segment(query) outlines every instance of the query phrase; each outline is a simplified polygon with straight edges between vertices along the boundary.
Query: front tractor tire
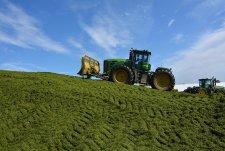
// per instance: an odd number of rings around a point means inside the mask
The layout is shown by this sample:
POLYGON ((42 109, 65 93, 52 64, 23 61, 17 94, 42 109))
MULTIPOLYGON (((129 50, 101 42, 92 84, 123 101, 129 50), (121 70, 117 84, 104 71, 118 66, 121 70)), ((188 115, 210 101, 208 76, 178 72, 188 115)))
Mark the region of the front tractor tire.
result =
POLYGON ((110 75, 109 79, 111 79, 109 80, 116 83, 131 84, 129 85, 133 84, 134 79, 134 75, 133 71, 127 66, 125 65, 121 65, 116 67, 111 71, 110 75))
POLYGON ((208 94, 206 89, 200 89, 199 91, 199 95, 202 96, 207 96, 208 94))
POLYGON ((159 68, 161 69, 157 69, 153 76, 150 84, 152 88, 157 89, 164 91, 169 91, 173 89, 175 84, 175 80, 174 76, 171 71, 172 70, 170 70, 166 68, 159 68))

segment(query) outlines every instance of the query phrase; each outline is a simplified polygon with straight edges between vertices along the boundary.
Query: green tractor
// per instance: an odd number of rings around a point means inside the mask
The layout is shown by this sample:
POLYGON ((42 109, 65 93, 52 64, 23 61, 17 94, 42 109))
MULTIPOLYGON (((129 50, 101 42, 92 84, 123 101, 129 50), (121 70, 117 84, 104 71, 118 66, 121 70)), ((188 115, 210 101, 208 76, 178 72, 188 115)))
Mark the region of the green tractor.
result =
POLYGON ((201 95, 202 96, 210 95, 214 93, 219 94, 225 95, 225 88, 222 86, 216 86, 216 83, 219 83, 219 80, 215 80, 217 79, 213 77, 214 78, 208 79, 209 78, 203 79, 199 79, 199 87, 192 87, 194 88, 189 87, 185 90, 183 91, 185 92, 194 94, 198 94, 197 93, 201 95))
POLYGON ((150 60, 151 52, 147 50, 141 50, 131 49, 130 52, 129 59, 110 59, 104 60, 104 69, 103 74, 100 74, 100 65, 98 61, 87 56, 86 55, 82 57, 82 65, 81 70, 77 73, 81 75, 89 77, 94 76, 99 78, 106 79, 113 82, 120 83, 128 84, 133 85, 131 84, 137 83, 143 85, 148 85, 155 89, 157 89, 165 91, 169 91, 173 89, 175 84, 175 79, 173 74, 172 73, 171 69, 166 68, 162 67, 159 67, 153 72, 150 71, 151 67, 150 60))

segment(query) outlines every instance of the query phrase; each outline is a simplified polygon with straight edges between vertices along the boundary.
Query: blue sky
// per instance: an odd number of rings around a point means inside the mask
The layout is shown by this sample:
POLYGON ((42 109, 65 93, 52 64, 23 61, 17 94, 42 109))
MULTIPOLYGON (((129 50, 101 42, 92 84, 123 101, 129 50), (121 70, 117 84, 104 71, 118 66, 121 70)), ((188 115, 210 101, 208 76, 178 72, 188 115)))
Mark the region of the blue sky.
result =
POLYGON ((128 58, 129 50, 131 47, 139 49, 147 49, 152 51, 151 63, 154 69, 159 66, 163 66, 172 68, 176 78, 177 83, 187 83, 196 82, 198 78, 210 77, 214 76, 225 82, 225 0, 172 0, 168 1, 160 0, 142 0, 138 1, 126 0, 66 0, 62 1, 58 0, 40 0, 36 1, 24 0, 0 0, 0 69, 7 70, 55 72, 63 74, 76 75, 81 65, 81 56, 85 54, 97 59, 102 63, 104 59, 115 58, 128 58))

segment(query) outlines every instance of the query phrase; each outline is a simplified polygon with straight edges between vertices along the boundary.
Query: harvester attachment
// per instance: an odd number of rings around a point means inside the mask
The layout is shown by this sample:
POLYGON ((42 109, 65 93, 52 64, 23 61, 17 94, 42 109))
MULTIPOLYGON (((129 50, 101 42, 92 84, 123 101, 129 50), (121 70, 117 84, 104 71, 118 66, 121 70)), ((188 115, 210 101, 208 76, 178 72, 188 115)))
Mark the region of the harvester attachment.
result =
POLYGON ((92 76, 96 76, 99 75, 100 69, 100 65, 98 61, 88 56, 84 55, 82 58, 82 63, 80 71, 79 70, 78 74, 84 77, 84 76, 88 76, 86 77, 89 78, 92 76))

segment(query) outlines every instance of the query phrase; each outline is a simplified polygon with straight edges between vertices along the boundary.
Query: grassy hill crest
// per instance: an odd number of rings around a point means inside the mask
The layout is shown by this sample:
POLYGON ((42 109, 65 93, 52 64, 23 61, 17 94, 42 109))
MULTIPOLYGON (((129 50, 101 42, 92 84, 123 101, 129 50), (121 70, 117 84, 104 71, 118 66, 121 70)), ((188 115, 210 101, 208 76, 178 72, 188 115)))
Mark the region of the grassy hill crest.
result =
POLYGON ((125 150, 135 151, 160 150, 223 150, 225 147, 225 98, 221 96, 202 97, 195 95, 180 93, 174 91, 168 92, 163 92, 139 86, 122 85, 106 81, 86 80, 76 77, 50 73, 39 73, 0 71, 0 150, 81 150, 85 151, 110 150, 108 151, 116 150, 120 151, 125 150))

